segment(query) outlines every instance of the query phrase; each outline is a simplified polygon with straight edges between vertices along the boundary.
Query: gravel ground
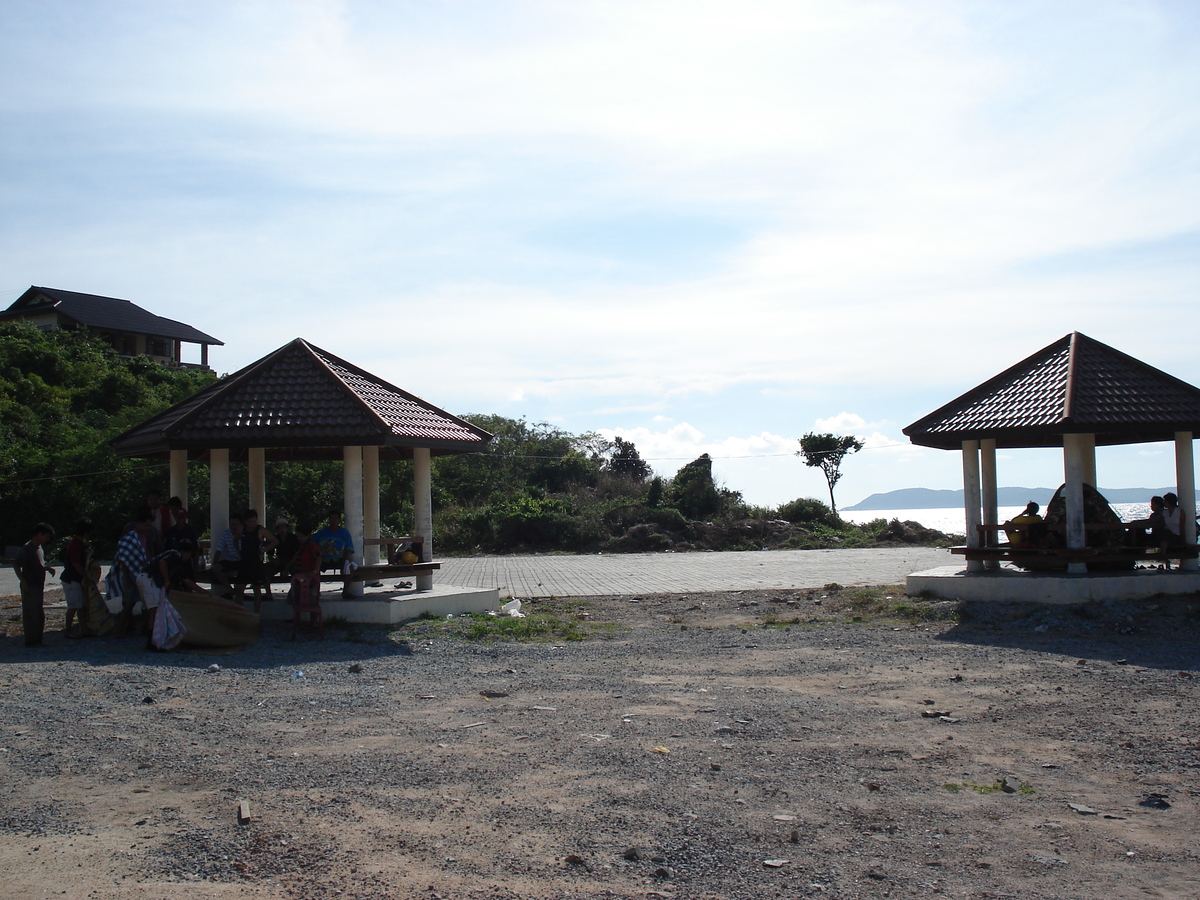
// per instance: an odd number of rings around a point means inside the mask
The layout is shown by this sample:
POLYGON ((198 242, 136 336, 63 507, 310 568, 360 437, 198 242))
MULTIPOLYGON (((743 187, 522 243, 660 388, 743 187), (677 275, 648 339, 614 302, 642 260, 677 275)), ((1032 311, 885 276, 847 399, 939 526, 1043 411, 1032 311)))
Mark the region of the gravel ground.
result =
POLYGON ((1195 602, 1108 606, 1078 610, 987 607, 958 622, 952 604, 906 600, 896 587, 892 611, 860 610, 844 592, 755 591, 534 602, 531 607, 595 632, 585 641, 479 643, 456 637, 445 623, 415 622, 396 631, 331 627, 325 640, 287 641, 290 630, 271 624, 260 642, 235 656, 147 653, 137 639, 65 641, 53 631, 40 651, 22 647, 10 600, 0 641, 0 897, 248 898, 927 897, 1200 897, 1198 753, 1200 635, 1195 602), (238 823, 238 803, 249 803, 249 821, 238 823))

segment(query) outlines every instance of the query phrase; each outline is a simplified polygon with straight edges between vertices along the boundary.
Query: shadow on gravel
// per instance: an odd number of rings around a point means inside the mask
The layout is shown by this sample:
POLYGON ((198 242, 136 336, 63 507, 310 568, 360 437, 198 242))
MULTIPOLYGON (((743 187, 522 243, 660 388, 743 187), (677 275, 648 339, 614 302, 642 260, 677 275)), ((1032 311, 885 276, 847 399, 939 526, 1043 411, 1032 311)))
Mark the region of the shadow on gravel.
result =
POLYGON ((1158 598, 1146 601, 1115 601, 1067 606, 1051 606, 1035 603, 963 603, 960 623, 937 637, 941 640, 975 645, 1025 649, 1036 652, 1152 668, 1200 673, 1200 601, 1194 598, 1158 598))
POLYGON ((26 648, 21 637, 0 637, 0 664, 72 662, 100 667, 114 665, 142 665, 183 669, 205 669, 214 663, 227 670, 245 669, 302 668, 321 663, 348 663, 386 657, 411 656, 413 652, 406 640, 391 640, 386 630, 371 627, 327 628, 325 640, 302 634, 298 641, 292 641, 290 624, 266 624, 259 640, 242 650, 228 654, 189 648, 166 652, 146 650, 144 637, 67 640, 59 632, 48 632, 41 648, 26 648))

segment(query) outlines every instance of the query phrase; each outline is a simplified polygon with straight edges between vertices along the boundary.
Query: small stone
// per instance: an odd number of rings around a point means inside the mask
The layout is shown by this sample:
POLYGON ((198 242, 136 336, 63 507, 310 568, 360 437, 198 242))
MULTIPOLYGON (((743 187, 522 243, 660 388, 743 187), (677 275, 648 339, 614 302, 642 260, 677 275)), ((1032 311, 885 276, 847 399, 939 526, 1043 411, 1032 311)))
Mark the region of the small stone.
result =
POLYGON ((675 878, 675 872, 671 867, 665 866, 659 866, 654 873, 654 877, 665 880, 669 880, 675 878))
POLYGON ((788 864, 791 861, 787 859, 767 859, 763 861, 764 866, 772 868, 780 868, 788 864))
POLYGON ((640 861, 643 857, 642 851, 635 847, 630 847, 624 851, 623 856, 624 859, 630 861, 640 861))
POLYGON ((355 662, 349 666, 348 671, 352 673, 359 673, 363 672, 363 667, 361 663, 355 662))
POLYGON ((583 858, 575 854, 571 854, 565 857, 565 862, 572 865, 581 866, 586 867, 586 863, 583 858))
POLYGON ((1068 807, 1081 815, 1097 815, 1098 811, 1086 805, 1074 803, 1067 803, 1068 807))
POLYGON ((206 671, 213 673, 218 672, 222 669, 219 665, 214 663, 208 666, 206 671))
POLYGON ((873 782, 866 782, 866 786, 869 791, 875 792, 881 790, 881 785, 877 782, 871 781, 873 782))
POLYGON ((1165 795, 1157 793, 1149 793, 1141 800, 1138 805, 1146 808, 1163 810, 1172 808, 1168 801, 1165 795))
POLYGON ((143 704, 153 704, 156 702, 154 698, 149 696, 145 696, 142 701, 143 704))

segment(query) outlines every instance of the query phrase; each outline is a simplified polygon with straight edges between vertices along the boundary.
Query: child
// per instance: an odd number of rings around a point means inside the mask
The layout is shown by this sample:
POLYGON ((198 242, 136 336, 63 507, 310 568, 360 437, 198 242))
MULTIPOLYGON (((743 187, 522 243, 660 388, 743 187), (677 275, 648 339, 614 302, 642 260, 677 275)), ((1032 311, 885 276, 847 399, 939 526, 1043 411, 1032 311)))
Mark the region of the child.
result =
POLYGON ((94 527, 90 518, 83 517, 74 524, 72 537, 66 548, 63 559, 64 565, 60 579, 64 591, 66 606, 64 629, 64 636, 68 638, 78 638, 90 636, 85 598, 85 580, 90 578, 90 552, 85 540, 94 527), (72 630, 77 613, 79 620, 79 631, 72 630))
POLYGON ((295 533, 300 547, 296 554, 297 568, 291 580, 295 601, 298 605, 307 605, 299 601, 305 591, 314 591, 319 596, 322 558, 321 548, 311 536, 311 530, 298 524, 295 533))
POLYGON ((54 537, 55 531, 48 523, 39 523, 35 528, 30 541, 23 545, 15 558, 13 567, 19 579, 22 602, 22 615, 25 647, 42 647, 45 622, 44 605, 44 587, 46 574, 55 575, 54 569, 45 565, 42 546, 54 537))

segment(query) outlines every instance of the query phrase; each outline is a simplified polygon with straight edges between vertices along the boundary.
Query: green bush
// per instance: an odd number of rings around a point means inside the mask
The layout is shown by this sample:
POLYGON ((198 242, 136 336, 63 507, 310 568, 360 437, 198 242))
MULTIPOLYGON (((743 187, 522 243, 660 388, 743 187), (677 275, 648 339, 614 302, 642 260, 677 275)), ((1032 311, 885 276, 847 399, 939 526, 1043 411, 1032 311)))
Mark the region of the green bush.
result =
POLYGON ((832 511, 829 506, 818 500, 810 498, 798 498, 779 506, 775 514, 779 518, 794 524, 809 525, 822 525, 831 528, 836 528, 841 525, 841 520, 832 511))

